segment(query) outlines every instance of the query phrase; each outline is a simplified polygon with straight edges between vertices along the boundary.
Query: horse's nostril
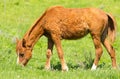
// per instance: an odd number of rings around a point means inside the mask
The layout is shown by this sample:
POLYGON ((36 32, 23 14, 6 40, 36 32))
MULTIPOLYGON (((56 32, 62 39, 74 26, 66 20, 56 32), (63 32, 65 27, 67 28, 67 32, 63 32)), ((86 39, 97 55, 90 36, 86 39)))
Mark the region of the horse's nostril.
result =
POLYGON ((19 54, 20 57, 24 57, 24 54, 19 54))

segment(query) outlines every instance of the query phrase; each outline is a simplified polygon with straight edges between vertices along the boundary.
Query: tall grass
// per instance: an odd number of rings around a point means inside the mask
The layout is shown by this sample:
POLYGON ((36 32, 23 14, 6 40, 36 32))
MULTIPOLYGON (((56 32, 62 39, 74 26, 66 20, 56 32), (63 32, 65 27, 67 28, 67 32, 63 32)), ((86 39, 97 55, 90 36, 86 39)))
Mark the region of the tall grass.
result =
MULTIPOLYGON (((98 69, 95 71, 91 71, 90 68, 92 64, 93 60, 95 56, 95 51, 93 43, 91 39, 90 35, 87 36, 79 40, 71 40, 73 41, 63 40, 62 43, 63 49, 65 54, 65 58, 69 67, 69 71, 67 72, 61 72, 61 68, 59 60, 57 54, 56 50, 54 47, 52 59, 51 61, 52 69, 53 70, 49 71, 44 70, 44 66, 46 59, 45 52, 46 54, 47 44, 47 40, 44 36, 38 41, 34 48, 33 52, 33 56, 26 67, 23 68, 17 65, 16 64, 15 42, 16 37, 20 39, 21 38, 22 38, 25 33, 39 16, 43 15, 42 14, 48 7, 56 5, 61 5, 67 7, 75 8, 92 7, 100 8, 107 12, 111 13, 115 16, 117 23, 118 26, 120 25, 120 15, 119 4, 120 6, 119 0, 95 0, 97 1, 90 0, 84 1, 86 0, 71 0, 73 1, 67 0, 57 0, 53 1, 49 0, 1 0, 0 3, 0 79, 74 79, 72 78, 79 79, 120 79, 120 74, 119 76, 120 71, 111 69, 111 60, 108 54, 105 49, 103 54, 99 63, 98 69)), ((118 64, 118 66, 120 65, 119 61, 120 61, 119 51, 120 51, 119 47, 120 43, 120 28, 118 27, 117 28, 116 42, 113 44, 116 51, 116 55, 118 64)))

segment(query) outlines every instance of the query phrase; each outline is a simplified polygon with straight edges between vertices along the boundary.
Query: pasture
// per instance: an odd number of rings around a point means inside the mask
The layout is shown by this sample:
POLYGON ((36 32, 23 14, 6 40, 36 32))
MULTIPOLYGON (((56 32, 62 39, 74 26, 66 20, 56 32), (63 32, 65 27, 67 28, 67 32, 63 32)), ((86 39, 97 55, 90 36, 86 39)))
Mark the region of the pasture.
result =
POLYGON ((77 40, 63 40, 62 43, 63 48, 65 56, 65 58, 69 68, 69 72, 61 72, 60 60, 59 59, 57 55, 56 49, 54 47, 53 53, 52 60, 51 58, 52 69, 49 71, 44 70, 44 67, 46 59, 47 40, 44 36, 38 41, 33 50, 33 56, 31 60, 28 63, 26 67, 22 67, 16 64, 16 59, 17 59, 15 47, 16 47, 16 37, 20 39, 21 38, 23 37, 26 32, 38 17, 42 15, 42 14, 48 7, 56 5, 61 5, 65 7, 74 8, 93 7, 100 8, 106 12, 110 13, 114 16, 115 16, 117 23, 117 28, 116 39, 113 45, 116 51, 116 56, 118 67, 119 67, 120 67, 120 47, 119 49, 120 43, 120 11, 119 7, 120 3, 119 0, 95 0, 97 1, 90 0, 84 1, 86 0, 72 0, 74 1, 66 0, 54 0, 56 1, 48 0, 1 0, 0 3, 0 79, 74 79, 72 78, 79 79, 119 79, 120 77, 120 72, 119 68, 117 69, 118 70, 113 70, 111 65, 111 61, 110 57, 105 49, 99 63, 99 65, 96 71, 91 71, 90 69, 92 65, 93 60, 95 56, 95 51, 94 47, 93 42, 90 35, 81 39, 77 40))

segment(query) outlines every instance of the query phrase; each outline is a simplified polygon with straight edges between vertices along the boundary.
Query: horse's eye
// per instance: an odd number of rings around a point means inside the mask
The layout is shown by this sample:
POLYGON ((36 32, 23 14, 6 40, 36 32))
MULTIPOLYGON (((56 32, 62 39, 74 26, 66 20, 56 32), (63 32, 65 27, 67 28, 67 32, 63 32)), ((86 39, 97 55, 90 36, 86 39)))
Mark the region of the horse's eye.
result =
POLYGON ((25 55, 23 54, 19 54, 20 57, 23 57, 25 55))

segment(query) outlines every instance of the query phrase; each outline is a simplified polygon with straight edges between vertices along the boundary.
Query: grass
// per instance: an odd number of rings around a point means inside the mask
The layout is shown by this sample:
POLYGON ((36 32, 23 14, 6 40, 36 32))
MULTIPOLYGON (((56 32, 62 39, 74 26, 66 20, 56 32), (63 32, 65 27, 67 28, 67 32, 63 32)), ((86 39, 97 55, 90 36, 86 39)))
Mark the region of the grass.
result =
MULTIPOLYGON (((52 70, 48 71, 44 70, 44 65, 46 60, 46 56, 45 55, 47 46, 46 44, 47 40, 44 36, 38 41, 34 48, 33 53, 33 57, 25 68, 19 67, 21 66, 16 65, 15 41, 16 37, 18 38, 22 38, 25 33, 39 16, 41 16, 45 9, 51 6, 58 5, 62 5, 66 7, 76 8, 85 7, 93 7, 100 8, 107 12, 111 13, 115 16, 117 23, 117 25, 120 26, 120 15, 119 4, 120 6, 119 0, 104 0, 106 1, 100 0, 95 0, 97 1, 90 0, 84 1, 86 0, 72 0, 74 1, 66 0, 57 0, 53 1, 49 0, 1 0, 0 3, 0 79, 74 79, 72 78, 79 79, 119 79, 120 77, 120 71, 111 69, 111 61, 109 56, 105 49, 100 61, 98 69, 96 71, 92 71, 90 70, 91 64, 92 61, 95 56, 95 50, 90 35, 86 37, 79 40, 70 40, 72 41, 64 40, 62 41, 63 49, 65 53, 65 58, 69 67, 69 71, 67 72, 61 72, 60 63, 57 54, 56 49, 54 49, 52 58, 51 62, 52 66, 52 70)), ((116 51, 116 55, 118 66, 120 65, 119 61, 120 61, 119 51, 120 51, 119 47, 120 43, 120 28, 118 27, 117 28, 117 37, 115 43, 113 44, 116 51)))

